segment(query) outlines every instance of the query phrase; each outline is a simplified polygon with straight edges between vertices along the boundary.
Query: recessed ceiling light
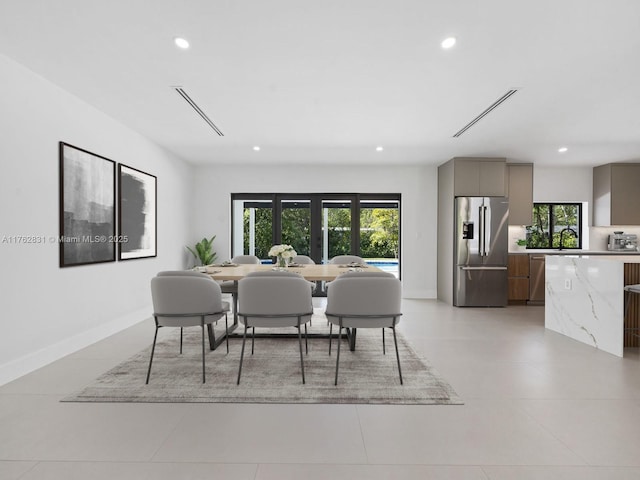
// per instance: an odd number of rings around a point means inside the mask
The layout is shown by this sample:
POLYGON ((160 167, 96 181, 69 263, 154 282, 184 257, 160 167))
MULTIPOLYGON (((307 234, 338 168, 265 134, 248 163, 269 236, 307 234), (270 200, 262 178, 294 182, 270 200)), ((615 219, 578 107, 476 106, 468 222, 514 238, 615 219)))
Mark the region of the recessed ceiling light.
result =
POLYGON ((456 38, 454 37, 449 37, 444 40, 443 40, 441 44, 442 48, 447 49, 451 48, 452 47, 456 44, 456 38))
POLYGON ((255 151, 260 151, 260 146, 254 146, 253 149, 255 151))
POLYGON ((566 147, 560 147, 558 150, 559 153, 564 153, 568 151, 568 148, 566 147))
POLYGON ((188 41, 185 39, 181 37, 175 37, 174 40, 175 45, 182 49, 188 49, 190 45, 188 41))
POLYGON ((381 146, 377 146, 376 148, 376 152, 377 151, 379 152, 384 150, 385 149, 381 146))

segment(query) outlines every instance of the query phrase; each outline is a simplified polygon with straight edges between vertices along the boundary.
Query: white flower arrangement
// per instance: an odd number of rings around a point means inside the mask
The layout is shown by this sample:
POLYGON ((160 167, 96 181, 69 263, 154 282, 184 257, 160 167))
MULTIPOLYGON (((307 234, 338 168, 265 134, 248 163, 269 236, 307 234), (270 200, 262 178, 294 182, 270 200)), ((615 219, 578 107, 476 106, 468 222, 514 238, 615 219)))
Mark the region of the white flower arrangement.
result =
POLYGON ((297 253, 291 245, 283 244, 281 245, 276 245, 272 246, 268 254, 271 257, 291 258, 296 257, 297 253))

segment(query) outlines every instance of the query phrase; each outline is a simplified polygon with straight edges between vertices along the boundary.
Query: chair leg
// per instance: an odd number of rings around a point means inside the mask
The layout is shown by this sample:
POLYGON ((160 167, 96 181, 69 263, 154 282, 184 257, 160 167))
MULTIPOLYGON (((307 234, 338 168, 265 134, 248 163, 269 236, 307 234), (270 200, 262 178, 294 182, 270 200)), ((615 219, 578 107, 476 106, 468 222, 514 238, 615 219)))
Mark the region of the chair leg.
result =
POLYGON ((398 350, 397 339, 396 337, 395 324, 392 328, 396 353, 400 380, 401 385, 403 385, 402 373, 401 370, 400 359, 398 350))
POLYGON ((229 352, 229 341, 228 322, 228 316, 229 315, 225 314, 225 330, 226 336, 225 334, 226 340, 226 345, 227 355, 229 352))
POLYGON ((305 332, 305 349, 307 356, 308 354, 308 334, 306 322, 304 326, 305 332))
POLYGON ((330 326, 329 341, 329 356, 331 355, 332 341, 332 328, 333 324, 331 323, 328 325, 330 326))
POLYGON ((149 364, 147 377, 146 380, 146 384, 150 383, 149 382, 150 375, 153 358, 156 344, 157 335, 159 327, 156 324, 156 329, 155 331, 152 349, 150 360, 149 364))
POLYGON ((243 342, 241 352, 241 357, 239 367, 237 382, 237 385, 239 385, 240 381, 242 366, 243 362, 243 358, 245 347, 247 328, 246 322, 245 325, 243 337, 243 342))
POLYGON ((237 324, 238 322, 238 313, 237 315, 238 307, 238 293, 236 292, 237 293, 232 293, 232 297, 234 314, 234 323, 237 324))
POLYGON ((383 326, 382 331, 382 335, 383 351, 383 355, 386 355, 385 340, 385 329, 383 326))
POLYGON ((206 381, 205 374, 205 332, 204 317, 202 317, 202 322, 201 326, 202 332, 202 365, 203 385, 206 381))
POLYGON ((623 323, 625 322, 627 317, 630 301, 630 293, 626 290, 625 289, 623 298, 624 306, 623 323))
POLYGON ((184 353, 183 352, 183 327, 181 327, 180 330, 180 354, 184 353))
POLYGON ((254 349, 255 333, 255 327, 252 327, 252 340, 251 351, 251 355, 255 354, 254 353, 254 349))
POLYGON ((209 341, 209 347, 211 351, 215 350, 215 335, 213 325, 212 323, 208 323, 207 326, 209 341))
POLYGON ((336 385, 337 387, 338 373, 339 367, 340 349, 342 338, 342 319, 340 319, 339 322, 339 332, 338 341, 337 356, 336 367, 335 380, 334 385, 336 385))
POLYGON ((305 384, 305 379, 304 366, 302 348, 301 330, 300 327, 300 318, 298 318, 298 335, 299 343, 300 359, 301 363, 302 379, 302 383, 305 384))

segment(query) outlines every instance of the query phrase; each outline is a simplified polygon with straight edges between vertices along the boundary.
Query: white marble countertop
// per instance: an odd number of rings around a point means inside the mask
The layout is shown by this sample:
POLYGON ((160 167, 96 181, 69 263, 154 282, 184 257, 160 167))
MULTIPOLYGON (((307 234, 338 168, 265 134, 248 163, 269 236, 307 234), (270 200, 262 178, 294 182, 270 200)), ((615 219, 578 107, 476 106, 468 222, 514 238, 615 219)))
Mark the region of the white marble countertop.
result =
POLYGON ((568 254, 563 256, 571 258, 590 259, 597 260, 616 261, 626 263, 640 263, 640 255, 600 255, 578 254, 570 255, 568 254))
POLYGON ((640 252, 636 251, 619 251, 597 250, 588 250, 568 249, 564 250, 552 249, 530 249, 528 250, 510 250, 508 254, 532 254, 555 255, 569 255, 573 256, 578 255, 595 255, 618 256, 640 256, 640 252))

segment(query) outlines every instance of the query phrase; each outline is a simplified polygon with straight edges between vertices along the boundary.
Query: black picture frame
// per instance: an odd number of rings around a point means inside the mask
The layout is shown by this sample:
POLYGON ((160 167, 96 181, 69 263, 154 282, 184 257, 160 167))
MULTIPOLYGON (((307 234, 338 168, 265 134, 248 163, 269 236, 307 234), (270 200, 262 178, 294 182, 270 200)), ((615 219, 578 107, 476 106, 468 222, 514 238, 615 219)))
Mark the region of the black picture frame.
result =
POLYGON ((119 232, 118 253, 118 261, 157 257, 157 177, 132 167, 122 164, 118 164, 118 228, 119 232))
POLYGON ((116 163, 107 158, 63 142, 59 142, 59 267, 66 267, 109 262, 114 262, 116 257, 115 237, 116 233, 116 163))

